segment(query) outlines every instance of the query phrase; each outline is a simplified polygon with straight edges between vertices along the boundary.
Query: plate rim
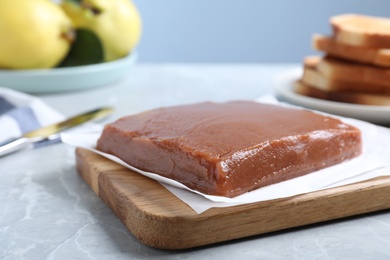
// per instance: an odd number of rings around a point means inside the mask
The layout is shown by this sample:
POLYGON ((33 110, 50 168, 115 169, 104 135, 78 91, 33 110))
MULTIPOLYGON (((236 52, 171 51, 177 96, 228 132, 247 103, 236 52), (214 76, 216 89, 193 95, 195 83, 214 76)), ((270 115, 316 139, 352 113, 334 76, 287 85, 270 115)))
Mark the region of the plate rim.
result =
POLYGON ((94 64, 84 65, 80 66, 58 67, 51 68, 31 69, 19 69, 21 70, 16 69, 14 70, 0 69, 0 76, 8 75, 17 76, 17 75, 24 76, 45 76, 45 74, 62 74, 85 73, 82 71, 94 71, 99 69, 101 70, 106 67, 113 67, 118 66, 124 63, 132 63, 136 61, 138 57, 138 52, 132 52, 125 56, 116 60, 105 62, 94 64))
POLYGON ((23 92, 34 94, 45 94, 63 92, 74 91, 88 89, 102 86, 106 86, 119 80, 125 77, 129 70, 137 61, 138 57, 138 53, 135 51, 122 58, 112 61, 95 64, 81 66, 77 66, 58 68, 21 70, 0 70, 0 86, 23 92))
MULTIPOLYGON (((329 110, 334 111, 338 110, 343 111, 347 111, 353 114, 357 114, 355 116, 347 116, 359 119, 363 119, 358 114, 361 113, 372 113, 377 120, 370 120, 364 119, 363 120, 383 123, 388 124, 390 123, 390 106, 380 106, 366 105, 352 104, 318 99, 297 94, 293 90, 293 81, 298 80, 303 71, 302 67, 291 68, 276 75, 273 79, 272 87, 277 97, 278 97, 290 103, 308 108, 330 113, 329 110), (387 119, 385 117, 387 112, 387 119)), ((339 115, 345 116, 342 112, 339 115)))

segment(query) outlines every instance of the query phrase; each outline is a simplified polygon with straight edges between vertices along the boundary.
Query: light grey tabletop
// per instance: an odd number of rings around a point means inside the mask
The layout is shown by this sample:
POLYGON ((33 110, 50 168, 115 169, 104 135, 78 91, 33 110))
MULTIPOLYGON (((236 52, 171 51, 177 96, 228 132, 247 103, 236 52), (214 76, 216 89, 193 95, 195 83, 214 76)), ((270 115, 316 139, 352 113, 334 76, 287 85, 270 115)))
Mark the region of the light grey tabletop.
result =
MULTIPOLYGON (((298 228, 253 237, 184 251, 167 251, 151 248, 142 244, 129 232, 113 213, 92 191, 77 174, 75 167, 74 148, 60 143, 51 146, 33 150, 26 150, 0 159, 0 259, 164 259, 361 259, 390 259, 390 211, 379 212, 298 228)), ((271 91, 272 79, 278 73, 298 65, 290 64, 278 65, 238 64, 234 65, 138 64, 128 74, 126 78, 112 85, 86 90, 62 93, 38 95, 49 105, 65 115, 70 116, 101 105, 115 105, 116 111, 107 121, 113 120, 121 116, 157 107, 210 100, 215 101, 223 101, 239 99, 254 99, 271 91)))

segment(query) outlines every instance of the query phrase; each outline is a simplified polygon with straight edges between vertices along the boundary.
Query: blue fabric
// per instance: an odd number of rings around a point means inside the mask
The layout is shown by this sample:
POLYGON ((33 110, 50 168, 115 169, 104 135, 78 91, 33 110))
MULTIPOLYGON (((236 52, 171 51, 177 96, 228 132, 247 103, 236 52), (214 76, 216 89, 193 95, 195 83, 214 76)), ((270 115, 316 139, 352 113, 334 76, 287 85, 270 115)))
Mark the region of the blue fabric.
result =
POLYGON ((8 112, 7 115, 13 118, 17 123, 22 133, 25 133, 36 129, 40 127, 39 121, 37 119, 34 113, 30 107, 19 107, 21 108, 14 109, 8 112))
POLYGON ((21 132, 24 133, 34 130, 40 127, 41 127, 38 120, 33 111, 30 107, 17 107, 15 106, 6 99, 4 97, 0 96, 0 115, 6 115, 11 117, 15 120, 18 125, 21 132))
POLYGON ((0 115, 4 114, 10 111, 16 107, 8 101, 4 97, 0 96, 0 115))
MULTIPOLYGON (((34 103, 41 102, 33 97, 29 101, 29 96, 21 93, 17 95, 13 96, 13 91, 5 89, 0 88, 0 119, 4 116, 8 118, 4 122, 13 121, 13 124, 7 125, 7 123, 3 123, 6 125, 0 125, 0 127, 4 134, 4 136, 0 136, 0 142, 8 141, 5 139, 14 138, 18 138, 22 134, 38 129, 42 126, 39 120, 39 114, 34 113, 45 113, 45 111, 36 111, 32 108, 34 103)), ((34 142, 34 148, 44 146, 48 144, 55 143, 60 141, 60 138, 52 140, 43 140, 39 142, 34 142)), ((41 106, 35 106, 42 110, 47 109, 48 111, 52 108, 45 106, 44 102, 39 105, 41 106)), ((54 112, 51 117, 57 117, 54 112)), ((48 122, 44 123, 46 124, 51 121, 46 118, 48 122)))

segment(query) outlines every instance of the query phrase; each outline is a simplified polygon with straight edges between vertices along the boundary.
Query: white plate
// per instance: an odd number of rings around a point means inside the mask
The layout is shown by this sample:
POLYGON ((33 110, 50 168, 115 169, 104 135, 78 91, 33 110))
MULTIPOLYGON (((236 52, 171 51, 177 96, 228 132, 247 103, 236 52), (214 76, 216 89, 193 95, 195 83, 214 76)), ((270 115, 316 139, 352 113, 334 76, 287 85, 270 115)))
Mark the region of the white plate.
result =
POLYGON ((129 70, 137 60, 137 53, 134 53, 120 59, 114 61, 90 65, 70 67, 47 69, 17 70, 0 70, 0 86, 31 93, 43 93, 76 90, 90 88, 105 85, 116 81, 122 78, 129 70))
POLYGON ((301 77, 302 73, 302 68, 296 68, 280 74, 275 77, 273 86, 276 96, 280 99, 287 102, 304 107, 321 111, 332 114, 359 119, 362 120, 377 124, 390 125, 390 107, 386 106, 379 106, 361 105, 330 101, 308 97, 295 93, 293 89, 295 81, 301 77))

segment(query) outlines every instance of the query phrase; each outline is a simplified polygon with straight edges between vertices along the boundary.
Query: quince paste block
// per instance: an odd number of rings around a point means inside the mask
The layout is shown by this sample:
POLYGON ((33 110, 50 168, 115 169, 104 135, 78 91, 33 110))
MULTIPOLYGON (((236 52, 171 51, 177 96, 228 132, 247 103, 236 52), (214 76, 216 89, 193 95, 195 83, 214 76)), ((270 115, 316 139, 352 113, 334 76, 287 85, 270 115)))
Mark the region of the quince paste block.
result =
POLYGON ((362 142, 360 130, 337 119, 309 111, 247 101, 234 101, 223 103, 215 103, 209 102, 162 108, 124 117, 110 124, 106 125, 97 143, 98 150, 115 155, 127 163, 142 170, 156 173, 182 183, 190 188, 206 194, 233 197, 258 188, 307 174, 314 171, 337 164, 361 154, 362 142))

